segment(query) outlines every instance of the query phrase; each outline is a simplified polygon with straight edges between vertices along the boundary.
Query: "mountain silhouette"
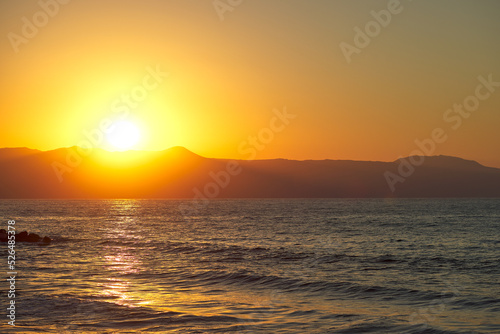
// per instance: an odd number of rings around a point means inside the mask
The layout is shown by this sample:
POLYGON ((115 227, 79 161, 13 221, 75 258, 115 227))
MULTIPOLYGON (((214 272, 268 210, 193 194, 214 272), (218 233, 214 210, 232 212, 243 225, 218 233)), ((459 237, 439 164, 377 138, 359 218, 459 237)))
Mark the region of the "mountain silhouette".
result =
POLYGON ((473 161, 447 156, 407 157, 391 162, 336 160, 298 160, 275 159, 247 161, 205 158, 182 147, 174 147, 165 151, 153 152, 142 151, 108 152, 97 148, 88 153, 76 146, 48 151, 42 151, 25 148, 0 148, 0 198, 203 198, 364 198, 467 197, 500 197, 500 169, 487 167, 473 161))

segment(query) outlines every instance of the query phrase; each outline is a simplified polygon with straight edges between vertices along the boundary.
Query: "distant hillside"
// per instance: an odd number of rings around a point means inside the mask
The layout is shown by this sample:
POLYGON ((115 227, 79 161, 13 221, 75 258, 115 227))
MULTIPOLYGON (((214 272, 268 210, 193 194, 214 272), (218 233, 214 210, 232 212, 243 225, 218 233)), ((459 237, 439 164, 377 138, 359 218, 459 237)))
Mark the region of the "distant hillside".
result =
POLYGON ((476 162, 448 156, 412 157, 392 162, 350 161, 344 160, 315 160, 299 161, 280 159, 247 161, 243 160, 234 161, 201 157, 180 146, 160 152, 111 152, 95 149, 86 157, 82 158, 82 151, 75 147, 43 152, 22 148, 0 148, 0 198, 194 198, 307 198, 428 197, 500 197, 500 169, 486 167, 476 162), (408 161, 420 161, 421 165, 416 167, 408 165, 408 161))

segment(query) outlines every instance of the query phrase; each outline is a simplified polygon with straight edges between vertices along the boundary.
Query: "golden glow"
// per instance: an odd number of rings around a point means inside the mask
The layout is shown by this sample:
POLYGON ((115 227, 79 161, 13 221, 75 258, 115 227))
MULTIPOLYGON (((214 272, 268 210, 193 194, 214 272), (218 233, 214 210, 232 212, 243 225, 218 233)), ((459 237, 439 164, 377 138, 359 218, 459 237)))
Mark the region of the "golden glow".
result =
MULTIPOLYGON (((256 158, 394 160, 415 150, 415 140, 428 138, 433 129, 440 127, 448 131, 449 140, 437 146, 433 154, 453 155, 500 167, 498 151, 500 114, 496 109, 500 102, 500 93, 498 89, 455 131, 443 119, 444 112, 474 93, 477 77, 492 74, 494 83, 500 81, 499 44, 495 32, 500 30, 497 2, 481 4, 462 2, 450 9, 437 2, 405 6, 403 15, 408 21, 402 27, 393 22, 348 64, 338 46, 340 42, 354 43, 353 26, 365 27, 370 11, 379 9, 370 2, 331 1, 312 7, 303 2, 258 2, 253 10, 238 9, 227 13, 228 21, 221 23, 213 7, 203 2, 176 1, 130 2, 112 0, 75 2, 61 7, 59 13, 16 53, 6 37, 0 45, 2 68, 0 98, 4 112, 0 124, 0 147, 26 147, 43 150, 83 145, 88 133, 100 129, 102 120, 128 120, 141 130, 141 139, 134 144, 131 138, 104 140, 94 146, 98 148, 159 151, 175 146, 183 146, 196 153, 207 157, 244 159, 245 155, 238 152, 240 143, 269 125, 273 108, 284 108, 299 116, 259 151, 256 158), (437 13, 453 11, 447 18, 447 30, 441 30, 442 20, 437 13), (154 79, 150 69, 162 71, 170 75, 154 79), (425 20, 411 18, 426 17, 428 12, 437 14, 425 20), (257 18, 256 12, 267 16, 257 18)), ((16 1, 0 11, 0 32, 22 34, 22 16, 30 18, 40 9, 38 2, 16 1)))
POLYGON ((136 125, 131 122, 122 120, 113 123, 106 136, 108 142, 116 149, 121 151, 133 148, 136 144, 137 145, 140 139, 140 132, 136 125))

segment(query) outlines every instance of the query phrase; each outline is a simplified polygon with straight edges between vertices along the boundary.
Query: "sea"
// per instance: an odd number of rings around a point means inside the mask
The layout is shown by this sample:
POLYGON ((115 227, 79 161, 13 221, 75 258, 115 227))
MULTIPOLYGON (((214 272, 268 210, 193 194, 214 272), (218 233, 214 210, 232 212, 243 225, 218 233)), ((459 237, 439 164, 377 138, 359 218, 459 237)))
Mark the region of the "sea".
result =
POLYGON ((16 242, 14 270, 8 269, 8 243, 1 243, 0 271, 3 277, 0 295, 0 333, 7 333, 436 333, 500 333, 500 199, 277 199, 213 200, 195 203, 189 200, 118 200, 0 200, 1 228, 7 229, 9 220, 14 220, 16 232, 26 231, 53 238, 51 245, 16 242), (8 297, 12 281, 6 281, 15 271, 15 297, 8 297), (15 301, 15 327, 10 323, 8 308, 15 301))

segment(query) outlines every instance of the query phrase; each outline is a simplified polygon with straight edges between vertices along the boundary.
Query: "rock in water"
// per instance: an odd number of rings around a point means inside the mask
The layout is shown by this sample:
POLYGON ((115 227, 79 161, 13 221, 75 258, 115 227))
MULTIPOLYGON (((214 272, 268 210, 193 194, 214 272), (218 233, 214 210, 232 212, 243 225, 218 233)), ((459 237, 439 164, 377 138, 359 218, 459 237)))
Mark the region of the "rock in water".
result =
MULTIPOLYGON (((40 242, 42 244, 50 244, 52 240, 50 237, 46 236, 42 239, 39 234, 33 233, 28 233, 27 231, 23 231, 15 235, 15 241, 18 242, 27 242, 36 243, 40 242)), ((0 229, 0 242, 6 242, 9 240, 8 237, 9 236, 6 230, 4 229, 0 229)))

